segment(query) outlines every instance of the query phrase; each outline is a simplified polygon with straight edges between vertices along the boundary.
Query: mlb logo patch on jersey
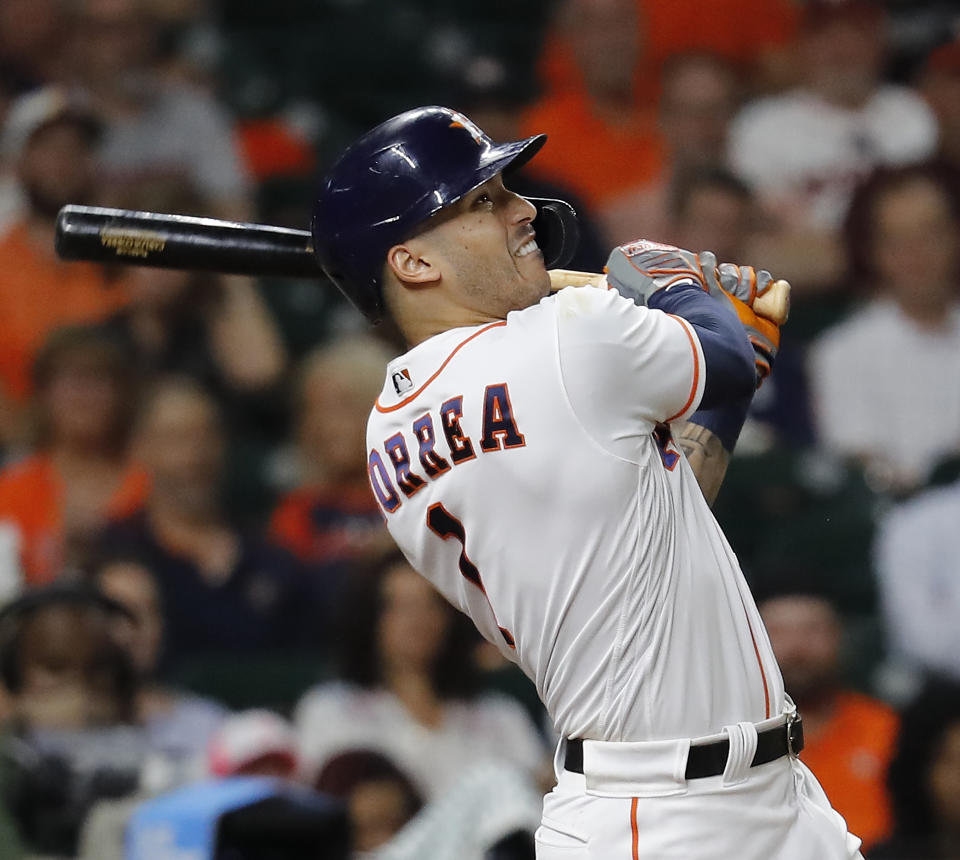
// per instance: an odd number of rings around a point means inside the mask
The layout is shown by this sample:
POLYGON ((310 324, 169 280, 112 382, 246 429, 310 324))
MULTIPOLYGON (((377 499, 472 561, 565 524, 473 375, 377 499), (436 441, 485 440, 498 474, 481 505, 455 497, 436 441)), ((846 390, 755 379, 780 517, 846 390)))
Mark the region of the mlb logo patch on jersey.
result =
POLYGON ((412 389, 413 385, 408 368, 404 368, 392 374, 392 381, 397 395, 399 396, 412 389))

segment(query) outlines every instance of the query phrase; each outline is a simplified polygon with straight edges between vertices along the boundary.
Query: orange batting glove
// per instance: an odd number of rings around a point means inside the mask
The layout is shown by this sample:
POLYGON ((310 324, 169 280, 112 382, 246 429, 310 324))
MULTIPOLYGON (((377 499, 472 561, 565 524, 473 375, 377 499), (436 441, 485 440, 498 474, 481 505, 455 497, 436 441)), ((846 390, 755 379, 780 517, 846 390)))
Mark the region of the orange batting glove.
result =
POLYGON ((724 290, 723 295, 731 304, 746 332, 755 353, 755 364, 758 388, 770 374, 780 345, 780 330, 778 325, 765 318, 758 316, 748 304, 724 290))

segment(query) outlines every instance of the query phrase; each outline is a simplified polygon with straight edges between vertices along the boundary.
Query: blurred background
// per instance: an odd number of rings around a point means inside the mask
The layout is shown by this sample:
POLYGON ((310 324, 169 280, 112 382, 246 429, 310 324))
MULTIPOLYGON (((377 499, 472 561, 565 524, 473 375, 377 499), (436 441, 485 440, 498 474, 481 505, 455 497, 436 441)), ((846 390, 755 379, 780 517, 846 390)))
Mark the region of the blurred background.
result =
POLYGON ((871 858, 960 858, 960 4, 943 0, 273 0, 0 0, 0 857, 165 858, 388 858, 530 859, 541 793, 550 786, 554 734, 531 687, 406 565, 389 539, 367 486, 363 428, 388 360, 402 349, 393 331, 368 327, 328 282, 265 280, 62 262, 53 254, 54 215, 64 203, 86 203, 257 221, 306 229, 317 179, 343 146, 370 126, 406 108, 439 102, 464 111, 496 140, 547 131, 548 147, 513 183, 519 193, 568 198, 580 212, 584 238, 573 267, 599 271, 612 245, 642 236, 766 268, 794 284, 794 306, 774 375, 760 391, 714 510, 752 584, 790 691, 804 716, 807 760, 871 858))

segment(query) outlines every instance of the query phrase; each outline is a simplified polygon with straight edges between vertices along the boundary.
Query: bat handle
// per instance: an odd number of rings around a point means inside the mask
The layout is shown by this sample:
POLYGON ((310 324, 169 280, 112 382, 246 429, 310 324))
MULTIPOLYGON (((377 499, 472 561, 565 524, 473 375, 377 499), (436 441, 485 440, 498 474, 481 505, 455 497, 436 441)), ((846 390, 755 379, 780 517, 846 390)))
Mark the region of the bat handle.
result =
MULTIPOLYGON (((765 293, 754 301, 753 310, 759 316, 781 325, 787 321, 790 308, 790 284, 785 280, 778 280, 771 285, 765 293)), ((582 286, 607 287, 606 276, 602 274, 560 269, 549 270, 552 290, 558 290, 568 286, 582 286)))

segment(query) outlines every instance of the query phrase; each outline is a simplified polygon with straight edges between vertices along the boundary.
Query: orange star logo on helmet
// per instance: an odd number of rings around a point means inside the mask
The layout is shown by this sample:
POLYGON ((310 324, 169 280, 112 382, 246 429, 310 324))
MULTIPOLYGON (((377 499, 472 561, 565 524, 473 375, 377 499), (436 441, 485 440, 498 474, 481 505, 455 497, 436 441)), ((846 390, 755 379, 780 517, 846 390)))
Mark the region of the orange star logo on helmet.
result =
POLYGON ((460 128, 465 130, 473 139, 478 146, 484 145, 485 141, 485 136, 478 126, 461 114, 456 114, 457 118, 450 123, 450 128, 460 128))

